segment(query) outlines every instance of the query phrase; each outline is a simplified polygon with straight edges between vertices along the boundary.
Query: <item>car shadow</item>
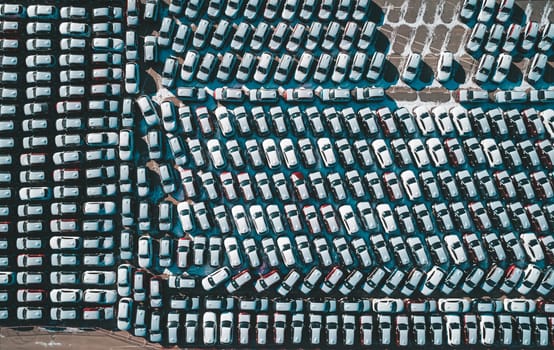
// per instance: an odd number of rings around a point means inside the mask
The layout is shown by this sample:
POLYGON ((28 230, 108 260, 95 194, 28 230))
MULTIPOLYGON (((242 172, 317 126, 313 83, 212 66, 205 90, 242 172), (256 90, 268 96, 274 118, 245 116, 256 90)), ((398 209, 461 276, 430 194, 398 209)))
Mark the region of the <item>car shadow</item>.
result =
POLYGON ((518 63, 522 61, 525 57, 526 56, 522 55, 516 48, 511 54, 512 58, 512 62, 518 63))
POLYGON ((425 62, 421 60, 421 65, 419 74, 417 78, 413 82, 408 85, 414 89, 414 90, 419 91, 431 85, 434 79, 434 73, 431 67, 425 62))
POLYGON ((384 23, 384 13, 381 7, 374 2, 372 1, 370 4, 368 13, 367 20, 376 23, 378 27, 384 23))
POLYGON ((493 91, 497 90, 498 85, 493 83, 489 81, 484 84, 479 84, 475 83, 483 90, 489 91, 493 91))
POLYGON ((386 55, 389 51, 390 47, 390 41, 387 36, 384 35, 381 31, 377 30, 375 34, 375 37, 373 42, 373 46, 376 52, 377 51, 382 52, 386 55))
POLYGON ((501 88, 506 90, 516 88, 514 87, 520 86, 523 80, 523 75, 522 71, 515 65, 513 63, 510 67, 510 70, 505 81, 499 86, 503 87, 501 88))
POLYGON ((400 77, 400 74, 396 66, 389 61, 385 60, 382 79, 380 81, 377 85, 381 86, 386 89, 394 85, 396 85, 400 77))
POLYGON ((465 70, 462 65, 461 65, 456 61, 454 60, 452 65, 453 73, 452 77, 446 82, 442 84, 446 89, 451 90, 457 90, 461 84, 464 84, 466 80, 466 74, 465 70))
POLYGON ((384 100, 379 102, 380 109, 382 107, 387 107, 392 111, 394 111, 398 109, 399 107, 395 99, 386 94, 385 93, 385 98, 384 100))
POLYGON ((554 68, 551 64, 547 63, 545 67, 545 70, 543 76, 542 81, 550 86, 551 85, 554 83, 554 68))
POLYGON ((509 22, 519 24, 523 24, 527 22, 527 17, 524 10, 516 3, 515 3, 512 9, 512 13, 508 21, 509 22))
POLYGON ((152 76, 153 75, 147 74, 141 74, 141 90, 142 94, 152 95, 156 94, 157 90, 156 82, 152 76))

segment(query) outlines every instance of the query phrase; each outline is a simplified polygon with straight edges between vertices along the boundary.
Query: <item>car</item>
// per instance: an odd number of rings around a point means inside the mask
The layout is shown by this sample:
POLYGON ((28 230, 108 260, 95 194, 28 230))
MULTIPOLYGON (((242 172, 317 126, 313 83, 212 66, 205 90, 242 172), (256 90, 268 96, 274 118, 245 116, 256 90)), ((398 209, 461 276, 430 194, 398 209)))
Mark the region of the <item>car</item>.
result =
POLYGON ((147 125, 151 127, 159 124, 160 118, 152 100, 147 95, 143 95, 137 98, 136 102, 142 114, 147 125))
POLYGON ((538 37, 539 31, 539 24, 534 21, 528 21, 523 30, 521 34, 521 38, 522 40, 519 47, 519 50, 524 53, 529 52, 535 45, 538 37))
POLYGON ((536 84, 541 78, 543 76, 546 65, 547 60, 547 56, 542 53, 538 53, 533 56, 530 64, 527 69, 527 73, 526 80, 531 84, 536 84))
POLYGON ((538 41, 537 46, 538 50, 542 52, 546 52, 552 48, 552 39, 554 36, 554 26, 550 23, 548 23, 542 27, 541 32, 540 40, 538 41))
POLYGON ((435 291, 439 286, 445 277, 446 273, 443 269, 438 266, 434 266, 432 269, 427 272, 426 278, 422 286, 421 285, 420 293, 424 295, 424 296, 428 296, 435 292, 435 291))
MULTIPOLYGON (((297 23, 292 30, 287 43, 285 47, 286 51, 290 53, 296 53, 300 47, 306 35, 307 29, 305 25, 300 23, 297 23)), ((270 43, 271 46, 271 40, 270 43)))
POLYGON ((444 241, 451 257, 455 264, 460 265, 467 261, 467 256, 465 250, 459 237, 454 234, 444 236, 444 241))
POLYGON ((481 344, 488 346, 494 344, 495 334, 496 332, 495 319, 493 315, 480 315, 480 321, 479 325, 481 340, 481 344))
POLYGON ((208 53, 204 55, 196 73, 196 79, 200 81, 205 83, 211 80, 214 71, 217 64, 217 57, 212 53, 208 53))
MULTIPOLYGON (((312 262, 313 262, 313 257, 310 248, 309 241, 306 235, 297 235, 299 236, 295 236, 295 241, 298 252, 301 259, 303 263, 308 264, 312 262)), ((271 263, 272 260, 274 260, 277 262, 276 255, 272 258, 268 255, 269 261, 270 259, 270 265, 275 265, 271 263)), ((266 250, 264 247, 264 251, 266 250)))
MULTIPOLYGON (((313 21, 309 28, 308 32, 304 46, 307 50, 313 50, 319 46, 324 29, 323 24, 317 21, 313 21)), ((311 0, 305 2, 305 4, 313 2, 311 0)), ((310 5, 313 6, 313 3, 310 5)))
POLYGON ((436 78, 439 82, 444 84, 450 80, 454 73, 454 62, 453 55, 450 51, 441 52, 437 66, 437 73, 436 78))
POLYGON ((475 14, 477 10, 478 1, 476 0, 464 0, 460 11, 459 14, 460 18, 463 22, 467 22, 471 20, 475 14))
POLYGON ((307 79, 312 69, 315 60, 312 54, 308 53, 309 52, 304 52, 301 56, 299 60, 293 77, 296 82, 300 83, 304 83, 307 79))
POLYGON ((417 53, 411 53, 404 67, 402 75, 402 79, 407 85, 413 82, 419 73, 421 65, 422 59, 421 54, 417 53))
POLYGON ((497 59, 495 72, 491 79, 494 83, 498 84, 502 84, 505 80, 509 73, 511 68, 512 59, 511 55, 505 53, 501 53, 497 59))
POLYGON ((488 81, 492 71, 495 59, 491 54, 484 54, 479 61, 479 65, 473 79, 477 84, 484 84, 488 81))
POLYGON ((504 34, 504 27, 500 24, 496 24, 492 25, 491 29, 489 30, 488 39, 484 47, 484 51, 490 53, 494 53, 498 48, 500 44, 502 38, 504 34))
POLYGON ((300 19, 304 21, 308 21, 312 18, 313 12, 314 14, 316 4, 315 1, 311 0, 306 0, 308 1, 302 1, 302 6, 298 5, 299 8, 300 6, 300 10, 298 14, 297 14, 300 19))
POLYGON ((298 164, 298 158, 294 149, 294 146, 292 140, 288 138, 286 138, 281 140, 279 144, 281 152, 287 168, 291 169, 295 168, 298 164))
POLYGON ((529 233, 521 233, 520 238, 522 245, 528 258, 531 263, 535 263, 544 260, 544 253, 535 233, 529 233))
POLYGON ((539 282, 539 278, 542 272, 540 268, 533 264, 529 264, 523 271, 523 276, 520 283, 516 288, 517 292, 522 295, 526 295, 533 290, 534 290, 539 282))
POLYGON ((20 320, 41 320, 43 317, 43 308, 41 307, 37 307, 19 306, 21 307, 17 307, 17 319, 20 320))
POLYGON ((255 51, 260 51, 264 45, 267 41, 270 33, 271 28, 267 22, 262 21, 257 25, 250 41, 250 48, 255 51))
POLYGON ((376 51, 372 56, 371 60, 369 64, 366 76, 370 83, 375 83, 380 77, 382 73, 385 62, 385 56, 383 52, 376 51))
POLYGON ((139 76, 138 65, 135 63, 127 63, 125 67, 125 91, 129 94, 133 95, 138 94, 139 90, 139 83, 140 85, 139 76))
POLYGON ((225 267, 221 267, 208 275, 202 279, 201 283, 204 290, 209 291, 213 289, 219 285, 223 283, 231 276, 231 272, 229 268, 225 267))
POLYGON ((52 289, 49 293, 51 302, 56 303, 78 303, 81 299, 83 294, 80 289, 52 289))
POLYGON ((280 285, 277 289, 276 292, 282 296, 286 296, 300 279, 301 275, 295 269, 291 269, 287 275, 283 278, 283 280, 280 285))
POLYGON ((196 288, 196 279, 193 277, 185 273, 181 274, 183 275, 170 275, 168 281, 168 287, 174 289, 172 288, 183 289, 192 289, 196 288))
POLYGON ((506 91, 500 91, 495 93, 495 101, 498 103, 521 103, 526 102, 528 98, 527 93, 526 91, 518 90, 508 90, 506 91))
MULTIPOLYGON (((272 68, 274 59, 273 55, 265 51, 259 58, 253 78, 255 81, 261 84, 265 83, 272 68)), ((298 73, 298 68, 297 71, 298 73)))
POLYGON ((276 83, 280 84, 284 84, 289 81, 293 66, 293 60, 292 56, 286 54, 282 56, 278 59, 278 64, 276 68, 274 77, 273 78, 276 83))
POLYGON ((252 32, 253 28, 247 22, 243 22, 238 25, 235 32, 232 37, 230 44, 231 50, 237 52, 243 52, 245 48, 251 37, 252 32))
POLYGON ((484 42, 486 33, 487 33, 487 28, 485 24, 481 23, 477 23, 473 28, 472 33, 471 31, 470 37, 465 46, 466 51, 472 54, 476 54, 481 48, 484 42))
MULTIPOLYGON (((18 4, 3 4, 0 8, 0 16, 3 18, 17 18, 22 16, 25 8, 18 4)), ((39 9, 41 12, 47 9, 53 9, 53 6, 31 5, 27 10, 27 15, 31 18, 35 18, 38 14, 39 9)))
POLYGON ((162 81, 162 86, 169 89, 173 87, 175 83, 175 79, 178 69, 179 64, 177 59, 173 57, 169 57, 164 61, 164 65, 161 73, 162 81))
POLYGON ((428 153, 435 167, 439 168, 447 164, 447 157, 441 141, 437 138, 430 138, 426 140, 426 144, 428 151, 428 153))
POLYGON ((257 252, 257 248, 255 242, 252 238, 248 238, 243 241, 243 245, 244 251, 250 265, 250 266, 255 267, 259 267, 261 263, 260 259, 257 252))
POLYGON ((276 270, 271 270, 270 272, 264 275, 263 275, 255 282, 254 287, 258 293, 260 293, 264 291, 266 291, 272 286, 280 281, 281 279, 279 272, 276 270))
POLYGON ((229 262, 232 267, 236 267, 240 265, 241 264, 241 260, 240 255, 238 248, 238 244, 236 238, 232 237, 226 237, 223 242, 225 249, 226 254, 229 260, 229 262))
POLYGON ((333 71, 331 75, 331 80, 338 84, 342 83, 346 77, 350 67, 350 56, 344 53, 339 53, 334 65, 333 71))

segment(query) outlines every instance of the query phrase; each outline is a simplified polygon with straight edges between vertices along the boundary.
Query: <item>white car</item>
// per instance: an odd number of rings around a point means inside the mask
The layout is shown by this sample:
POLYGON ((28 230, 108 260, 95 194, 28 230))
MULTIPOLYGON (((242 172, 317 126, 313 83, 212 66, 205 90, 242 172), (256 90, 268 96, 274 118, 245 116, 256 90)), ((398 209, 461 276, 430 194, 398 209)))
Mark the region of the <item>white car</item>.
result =
POLYGON ((484 51, 490 53, 494 53, 498 48, 502 39, 502 37, 504 33, 504 27, 500 24, 493 24, 489 32, 488 39, 484 47, 484 51))
POLYGON ((91 270, 83 272, 82 277, 82 283, 87 284, 100 285, 104 285, 106 286, 115 284, 116 280, 116 273, 112 271, 89 271, 91 270))
POLYGON ((132 313, 133 304, 133 300, 130 298, 123 298, 119 300, 117 311, 117 325, 118 329, 123 330, 129 330, 131 327, 131 323, 133 312, 132 313))
POLYGON ((81 239, 82 238, 78 237, 58 236, 54 236, 50 238, 50 248, 53 249, 76 250, 80 248, 81 244, 81 239))
POLYGON ((527 101, 527 92, 522 90, 502 90, 504 91, 499 91, 495 93, 495 101, 498 103, 523 103, 527 101))
POLYGON ((535 288, 539 281, 540 276, 542 272, 540 268, 533 264, 529 264, 527 268, 524 269, 523 273, 523 277, 519 286, 517 286, 517 292, 522 295, 526 295, 530 292, 535 288))
POLYGON ((17 319, 20 320, 38 320, 42 319, 43 315, 43 308, 41 307, 29 307, 23 306, 25 307, 17 307, 17 319))
POLYGON ((254 286, 256 291, 260 293, 267 290, 272 286, 280 281, 281 279, 279 272, 277 270, 273 270, 268 273, 260 277, 256 282, 254 286))
POLYGON ((539 31, 539 23, 532 21, 528 21, 522 32, 521 37, 522 35, 522 40, 520 46, 520 50, 524 52, 528 52, 535 46, 539 31))
POLYGON ((484 54, 481 58, 479 62, 478 68, 473 77, 474 81, 479 84, 485 84, 488 80, 492 71, 495 60, 494 56, 490 54, 484 54))
POLYGON ((153 256, 152 240, 150 236, 140 236, 138 244, 138 249, 137 253, 138 257, 138 263, 140 267, 145 268, 150 268, 152 264, 153 256))
POLYGON ((429 135, 435 131, 435 126, 432 118, 426 106, 418 106, 412 110, 421 133, 424 135, 429 135))
POLYGON ((351 254, 350 249, 346 240, 344 237, 338 237, 333 239, 333 244, 337 253, 340 257, 342 261, 342 262, 345 266, 349 266, 353 264, 354 262, 353 258, 351 254))
POLYGON ((332 260, 330 251, 329 246, 325 238, 323 237, 318 237, 313 240, 313 245, 315 250, 319 257, 320 263, 324 266, 329 266, 332 264, 332 260))
POLYGON ((158 113, 151 99, 147 95, 143 95, 136 99, 137 105, 143 116, 147 125, 151 127, 159 124, 160 120, 158 113))
POLYGON ((56 303, 78 303, 82 298, 83 292, 79 289, 52 289, 50 292, 50 298, 51 302, 56 303))
POLYGON ((497 59, 496 69, 494 74, 492 78, 492 81, 497 84, 500 84, 504 82, 509 73, 511 68, 512 58, 511 54, 501 53, 497 59))
POLYGON ((299 272, 298 272, 294 269, 292 269, 284 278, 282 282, 278 288, 276 290, 278 294, 282 296, 286 296, 292 289, 300 279, 301 276, 299 272))
POLYGON ((450 80, 453 74, 454 64, 453 54, 447 51, 440 54, 439 60, 437 64, 437 74, 436 79, 441 83, 445 83, 450 80))
POLYGON ((501 154, 496 142, 492 139, 485 139, 481 141, 481 146, 486 157, 490 167, 494 168, 499 166, 503 164, 501 154))
POLYGON ((536 84, 540 80, 544 73, 548 58, 544 53, 537 53, 532 59, 529 65, 527 72, 526 80, 532 84, 536 84))
POLYGON ((317 143, 318 149, 325 166, 327 167, 331 167, 336 164, 337 160, 335 153, 335 152, 332 146, 331 141, 329 138, 319 138, 318 140, 317 138, 317 143))
POLYGON ((278 168, 281 164, 279 154, 276 143, 273 139, 265 139, 262 143, 262 147, 265 155, 267 164, 270 168, 274 169, 278 168))
POLYGON ((454 234, 444 236, 444 241, 446 245, 448 251, 452 259, 456 265, 464 264, 467 260, 467 255, 462 242, 460 238, 455 234, 454 234))
POLYGON ((231 274, 231 270, 227 267, 221 267, 208 275, 202 279, 201 283, 204 290, 209 291, 213 289, 219 285, 223 283, 230 278, 231 274))
POLYGON ((405 83, 409 84, 413 82, 417 76, 420 70, 422 59, 421 54, 417 53, 411 53, 405 65, 402 75, 402 79, 405 83))
POLYGON ((530 262, 535 263, 544 260, 544 252, 539 242, 535 233, 520 233, 520 239, 522 243, 524 249, 530 262))
POLYGON ((353 235, 357 233, 360 229, 358 221, 350 205, 342 205, 339 209, 339 213, 344 227, 345 227, 346 231, 349 235, 353 235))
POLYGON ((371 142, 371 147, 380 167, 383 169, 387 168, 393 165, 393 160, 389 149, 387 145, 383 139, 378 139, 371 142))
POLYGON ((251 267, 255 268, 260 266, 261 264, 260 258, 257 251, 257 247, 254 239, 252 238, 248 238, 243 241, 243 246, 245 255, 246 255, 251 267))
POLYGON ((281 257, 285 266, 290 267, 295 265, 296 264, 296 260, 293 254, 293 251, 291 242, 288 236, 279 236, 277 239, 277 245, 281 254, 281 257))
POLYGON ((226 237, 224 240, 224 245, 227 257, 228 257, 229 263, 232 267, 237 267, 241 265, 241 261, 238 244, 237 239, 234 237, 226 237))
POLYGON ((239 289, 247 283, 252 279, 252 276, 250 272, 246 270, 244 270, 231 278, 226 284, 226 288, 227 292, 232 293, 236 292, 239 289))
POLYGON ((117 300, 117 292, 113 290, 95 289, 86 289, 84 292, 83 300, 85 303, 102 304, 114 304, 117 300))
POLYGON ((135 95, 139 93, 140 77, 139 68, 137 63, 133 62, 130 62, 125 65, 125 90, 127 94, 135 95))

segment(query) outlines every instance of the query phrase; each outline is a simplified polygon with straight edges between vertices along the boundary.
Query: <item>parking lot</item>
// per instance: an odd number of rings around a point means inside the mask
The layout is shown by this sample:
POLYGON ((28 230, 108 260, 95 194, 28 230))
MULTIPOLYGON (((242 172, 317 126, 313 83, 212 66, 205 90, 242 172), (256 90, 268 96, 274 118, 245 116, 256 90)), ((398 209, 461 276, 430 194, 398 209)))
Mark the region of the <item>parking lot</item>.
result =
MULTIPOLYGON (((185 347, 256 346, 318 347, 447 345, 452 346, 545 346, 554 340, 554 303, 550 300, 554 284, 554 145, 552 38, 553 4, 549 1, 509 1, 469 11, 456 1, 321 1, 227 1, 123 1, 78 5, 0 5, 2 67, 0 100, 3 116, 0 141, 2 172, 0 238, 0 324, 12 326, 92 327, 111 340, 101 346, 156 344, 185 347), (510 50, 508 37, 516 25, 521 31, 510 50)), ((67 340, 65 332, 47 337, 43 329, 0 332, 16 345, 82 347, 88 336, 67 340)))

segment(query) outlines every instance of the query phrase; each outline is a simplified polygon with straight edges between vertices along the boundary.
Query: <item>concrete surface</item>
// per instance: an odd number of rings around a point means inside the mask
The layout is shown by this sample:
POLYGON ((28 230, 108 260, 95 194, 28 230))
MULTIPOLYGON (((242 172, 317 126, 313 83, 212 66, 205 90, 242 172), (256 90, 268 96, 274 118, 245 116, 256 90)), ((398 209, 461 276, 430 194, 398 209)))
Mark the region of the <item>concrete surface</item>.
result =
POLYGON ((100 329, 96 330, 81 330, 71 329, 61 332, 53 332, 41 327, 18 328, 17 329, 7 328, 0 328, 0 349, 4 350, 16 350, 23 349, 27 350, 44 349, 85 349, 89 350, 150 349, 161 349, 160 345, 148 343, 145 339, 134 337, 126 332, 113 332, 100 329))

